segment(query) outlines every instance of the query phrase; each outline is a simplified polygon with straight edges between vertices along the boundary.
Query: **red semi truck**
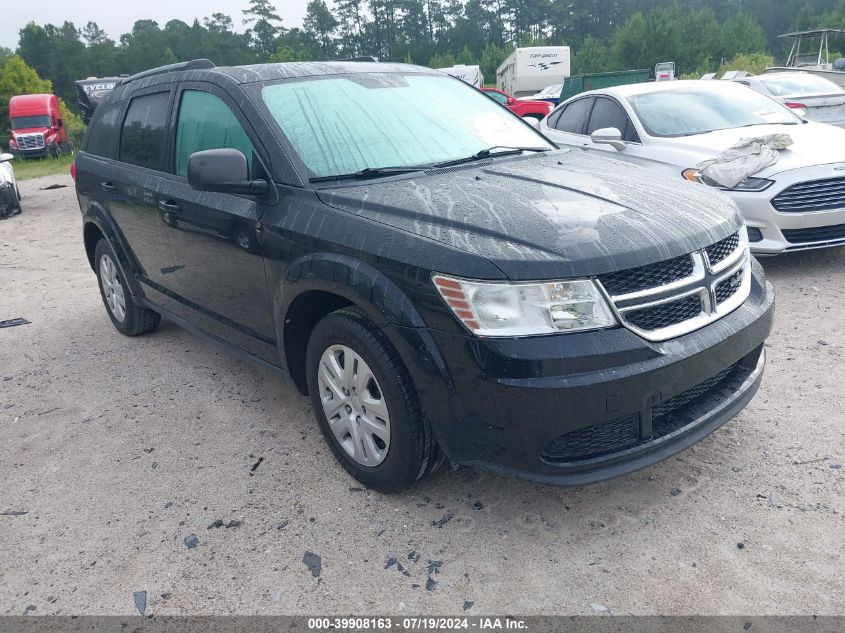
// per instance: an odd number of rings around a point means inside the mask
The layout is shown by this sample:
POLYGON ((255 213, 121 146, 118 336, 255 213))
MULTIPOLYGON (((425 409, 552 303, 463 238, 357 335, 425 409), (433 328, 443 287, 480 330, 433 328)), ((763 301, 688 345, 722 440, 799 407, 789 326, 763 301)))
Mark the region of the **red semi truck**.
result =
POLYGON ((10 152, 16 156, 23 158, 37 158, 69 153, 72 149, 62 118, 57 96, 52 94, 31 94, 12 97, 9 104, 10 137, 10 152))

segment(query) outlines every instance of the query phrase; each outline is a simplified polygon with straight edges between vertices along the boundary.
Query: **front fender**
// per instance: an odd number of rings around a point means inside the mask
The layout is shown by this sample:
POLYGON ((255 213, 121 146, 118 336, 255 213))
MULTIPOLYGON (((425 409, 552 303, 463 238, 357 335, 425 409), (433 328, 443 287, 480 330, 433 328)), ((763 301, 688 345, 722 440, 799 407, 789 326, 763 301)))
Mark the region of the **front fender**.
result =
POLYGON ((314 253, 296 260, 288 267, 274 294, 274 314, 281 316, 276 321, 276 335, 280 345, 284 345, 287 316, 293 302, 305 292, 320 291, 337 295, 359 308, 375 323, 379 326, 400 354, 407 366, 415 366, 427 375, 440 381, 452 392, 454 386, 443 357, 421 316, 407 296, 390 278, 370 264, 346 255, 327 253, 314 253))

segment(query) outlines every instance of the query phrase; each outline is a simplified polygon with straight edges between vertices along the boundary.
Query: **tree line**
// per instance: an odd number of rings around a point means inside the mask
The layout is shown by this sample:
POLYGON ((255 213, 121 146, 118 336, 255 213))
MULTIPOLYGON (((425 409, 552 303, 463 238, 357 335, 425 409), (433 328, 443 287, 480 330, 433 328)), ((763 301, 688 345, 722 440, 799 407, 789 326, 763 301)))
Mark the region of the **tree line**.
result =
MULTIPOLYGON (((711 71, 738 55, 784 57, 784 43, 777 35, 790 30, 820 26, 845 27, 845 0, 328 0, 309 0, 302 25, 284 24, 271 0, 249 0, 238 16, 216 13, 189 23, 174 19, 162 25, 152 20, 138 20, 130 31, 112 40, 93 20, 80 27, 69 21, 59 25, 30 23, 22 28, 16 52, 0 49, 0 84, 7 91, 12 81, 2 79, 4 61, 17 56, 41 78, 51 82, 52 90, 74 109, 74 81, 85 77, 127 74, 176 61, 205 57, 220 65, 325 59, 370 55, 380 59, 443 67, 456 63, 480 64, 486 80, 495 82, 495 70, 514 45, 567 44, 573 49, 573 73, 653 67, 657 61, 675 61, 681 73, 696 74, 711 71)), ((0 119, 9 97, 0 90, 0 119)))

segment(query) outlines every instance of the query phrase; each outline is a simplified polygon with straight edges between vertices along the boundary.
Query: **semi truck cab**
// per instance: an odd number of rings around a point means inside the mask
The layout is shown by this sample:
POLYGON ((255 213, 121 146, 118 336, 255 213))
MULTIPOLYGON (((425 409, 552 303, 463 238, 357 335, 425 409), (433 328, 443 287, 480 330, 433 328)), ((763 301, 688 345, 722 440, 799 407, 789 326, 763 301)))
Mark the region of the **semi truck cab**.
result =
POLYGON ((60 153, 65 154, 70 152, 72 148, 61 115, 58 97, 52 94, 31 94, 12 97, 9 104, 10 136, 10 152, 19 158, 40 158, 48 156, 56 157, 60 153))

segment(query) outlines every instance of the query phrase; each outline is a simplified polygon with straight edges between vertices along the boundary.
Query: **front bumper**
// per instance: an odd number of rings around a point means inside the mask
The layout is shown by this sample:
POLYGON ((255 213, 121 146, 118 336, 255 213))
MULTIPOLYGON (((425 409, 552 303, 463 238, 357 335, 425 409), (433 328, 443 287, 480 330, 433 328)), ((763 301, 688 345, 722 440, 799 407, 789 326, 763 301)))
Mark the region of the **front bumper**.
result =
POLYGON ((786 213, 777 211, 772 204, 773 199, 794 185, 821 180, 843 177, 842 164, 834 164, 786 171, 771 177, 776 183, 763 192, 732 192, 728 194, 741 210, 751 233, 753 229, 758 229, 763 239, 749 244, 755 255, 776 255, 788 252, 819 249, 845 245, 845 208, 825 211, 786 213))
POLYGON ((455 388, 436 393, 428 387, 418 390, 441 447, 452 461, 545 484, 580 485, 618 476, 656 463, 696 443, 735 416, 752 398, 760 383, 765 362, 763 344, 771 329, 774 294, 755 262, 750 298, 739 309, 703 329, 664 343, 651 343, 622 328, 586 333, 515 339, 481 339, 430 331, 445 360, 455 388))

